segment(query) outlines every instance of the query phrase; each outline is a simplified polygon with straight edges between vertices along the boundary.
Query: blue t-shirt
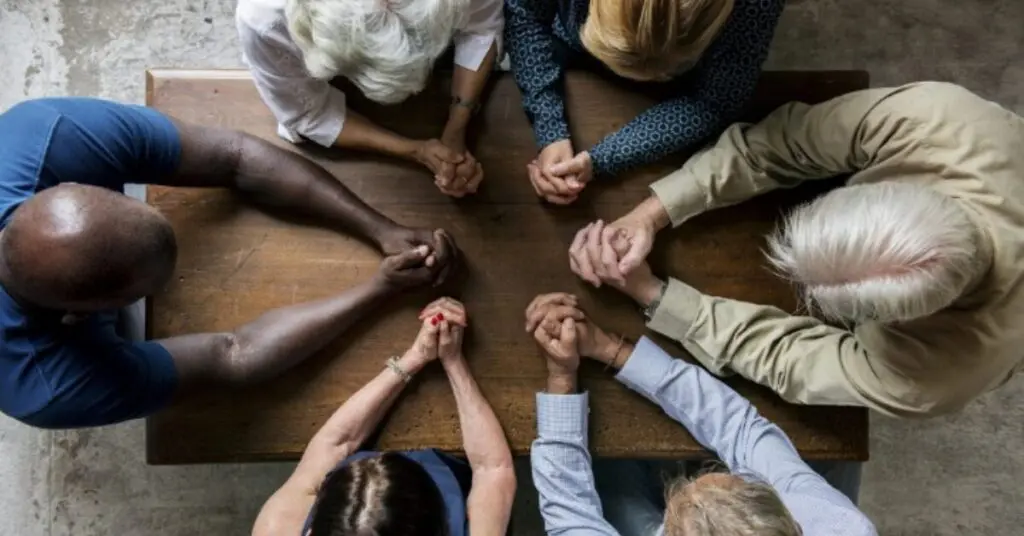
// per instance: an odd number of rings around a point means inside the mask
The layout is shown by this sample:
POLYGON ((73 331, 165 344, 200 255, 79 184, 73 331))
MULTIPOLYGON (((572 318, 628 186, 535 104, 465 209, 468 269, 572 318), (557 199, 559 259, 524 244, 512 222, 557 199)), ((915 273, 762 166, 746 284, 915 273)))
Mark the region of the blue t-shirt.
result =
MULTIPOLYGON (((16 302, 0 284, 0 411, 27 424, 48 428, 67 428, 110 424, 151 414, 168 403, 178 378, 169 352, 157 342, 130 342, 116 332, 118 311, 99 312, 72 326, 61 323, 63 312, 31 309, 16 302)), ((174 174, 179 166, 181 147, 177 130, 168 118, 148 108, 86 98, 58 98, 24 101, 0 115, 0 228, 5 227, 14 209, 37 192, 64 182, 83 183, 121 192, 125 183, 145 183, 174 174)))

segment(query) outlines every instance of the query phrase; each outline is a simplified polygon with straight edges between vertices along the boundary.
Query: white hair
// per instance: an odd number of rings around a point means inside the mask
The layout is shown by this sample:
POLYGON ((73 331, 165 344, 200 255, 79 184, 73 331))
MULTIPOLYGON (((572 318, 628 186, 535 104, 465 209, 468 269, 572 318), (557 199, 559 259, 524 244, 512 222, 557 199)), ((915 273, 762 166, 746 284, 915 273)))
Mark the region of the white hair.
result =
POLYGON ((826 318, 853 322, 874 321, 886 323, 914 319, 934 313, 952 304, 980 274, 986 265, 978 256, 980 231, 957 201, 926 186, 903 183, 882 182, 873 184, 842 187, 793 210, 768 240, 768 259, 774 267, 802 287, 804 301, 809 310, 817 310, 826 318))
POLYGON ((387 104, 400 102, 424 89, 435 60, 447 49, 455 31, 464 24, 469 0, 288 0, 285 9, 289 32, 303 54, 306 69, 316 78, 327 80, 339 75, 347 78, 371 100, 387 104))

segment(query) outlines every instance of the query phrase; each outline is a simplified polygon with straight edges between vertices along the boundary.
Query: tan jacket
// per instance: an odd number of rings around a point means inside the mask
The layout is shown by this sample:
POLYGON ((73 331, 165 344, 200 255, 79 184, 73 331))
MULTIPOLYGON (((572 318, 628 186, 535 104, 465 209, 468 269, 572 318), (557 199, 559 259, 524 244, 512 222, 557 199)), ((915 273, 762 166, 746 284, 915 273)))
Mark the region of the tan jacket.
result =
POLYGON ((675 227, 701 212, 741 202, 753 196, 808 180, 852 174, 849 185, 893 180, 925 184, 959 201, 988 234, 982 247, 992 266, 979 285, 949 308, 927 318, 892 326, 864 322, 851 331, 833 327, 811 317, 794 316, 775 308, 705 295, 674 279, 648 327, 676 339, 711 371, 722 374, 732 371, 773 389, 788 401, 802 404, 867 406, 897 417, 924 417, 958 410, 976 397, 1005 383, 1024 358, 1024 119, 957 86, 943 83, 918 83, 901 87, 859 91, 816 106, 788 103, 756 125, 738 124, 728 128, 716 143, 693 157, 678 171, 651 185, 654 193, 668 210, 675 227))

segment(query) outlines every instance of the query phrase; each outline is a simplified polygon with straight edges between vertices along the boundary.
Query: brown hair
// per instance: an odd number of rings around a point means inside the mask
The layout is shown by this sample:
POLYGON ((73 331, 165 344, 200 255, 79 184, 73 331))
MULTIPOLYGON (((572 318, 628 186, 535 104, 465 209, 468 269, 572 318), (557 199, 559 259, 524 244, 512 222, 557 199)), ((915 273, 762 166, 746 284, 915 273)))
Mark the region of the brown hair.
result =
POLYGON ((591 54, 618 75, 637 80, 666 80, 692 66, 706 50, 732 12, 734 0, 591 0, 587 19, 581 30, 581 39, 584 46, 591 54))
POLYGON ((693 479, 680 478, 670 486, 667 494, 664 527, 664 536, 800 536, 803 532, 776 492, 769 484, 761 482, 750 482, 734 476, 735 482, 726 486, 697 482, 701 477, 693 479))
POLYGON ((442 495, 425 469, 414 461, 398 453, 386 453, 360 460, 329 473, 321 487, 311 514, 310 536, 354 536, 368 534, 387 536, 445 536, 448 532, 445 504, 442 495))

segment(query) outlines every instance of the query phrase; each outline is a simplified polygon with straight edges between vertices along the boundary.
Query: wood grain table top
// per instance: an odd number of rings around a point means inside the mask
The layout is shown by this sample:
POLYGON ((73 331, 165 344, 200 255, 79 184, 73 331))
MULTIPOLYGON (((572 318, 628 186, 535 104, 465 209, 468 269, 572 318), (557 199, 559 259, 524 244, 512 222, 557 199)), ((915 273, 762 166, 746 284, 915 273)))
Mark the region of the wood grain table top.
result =
MULTIPOLYGON (((465 352, 482 390, 493 407, 516 454, 525 454, 535 436, 535 393, 543 389, 546 372, 541 353, 523 329, 523 309, 537 293, 568 291, 580 295, 582 306, 599 325, 635 338, 645 334, 642 316, 628 299, 609 289, 593 289, 581 283, 568 269, 567 250, 576 229, 597 218, 616 219, 646 197, 649 183, 682 164, 683 154, 615 180, 592 183, 573 207, 553 207, 538 201, 524 172, 537 150, 514 83, 507 73, 498 74, 470 137, 470 147, 485 169, 485 181, 478 195, 458 201, 439 194, 425 169, 372 155, 288 144, 275 136, 276 123, 244 71, 158 71, 147 73, 147 104, 186 122, 244 130, 313 158, 369 203, 404 225, 447 228, 465 254, 466 264, 458 281, 442 291, 466 302, 471 319, 465 352)), ((148 201, 168 217, 176 231, 180 250, 175 276, 166 289, 148 300, 147 331, 155 339, 195 332, 232 329, 273 308, 328 296, 370 278, 381 256, 359 240, 302 218, 267 215, 223 190, 148 187, 148 201)), ((250 389, 207 391, 187 398, 147 421, 147 448, 149 463, 166 464, 297 459, 314 433, 346 398, 381 370, 387 358, 406 350, 418 330, 417 312, 440 292, 431 289, 387 302, 319 354, 280 378, 250 389)), ((656 273, 677 277, 708 293, 795 309, 794 290, 767 270, 761 251, 765 236, 785 208, 810 198, 835 184, 828 181, 766 196, 695 218, 677 231, 664 231, 650 259, 656 273)), ((707 454, 681 426, 590 362, 581 369, 580 387, 591 393, 591 449, 597 456, 699 458, 707 454)), ((727 381, 785 430, 805 458, 863 460, 868 457, 868 415, 865 409, 794 406, 742 379, 727 381)), ((409 386, 380 431, 376 448, 394 450, 432 447, 459 453, 461 434, 453 397, 441 367, 432 364, 409 386)), ((588 147, 657 101, 657 92, 621 85, 586 72, 569 72, 566 83, 568 114, 577 147, 588 147)), ((745 119, 756 120, 786 101, 818 102, 869 85, 866 72, 765 72, 745 119)), ((349 105, 396 132, 419 138, 439 136, 448 111, 448 77, 441 76, 422 94, 397 106, 380 107, 349 91, 349 105)), ((676 343, 653 336, 676 357, 688 358, 676 343)))

